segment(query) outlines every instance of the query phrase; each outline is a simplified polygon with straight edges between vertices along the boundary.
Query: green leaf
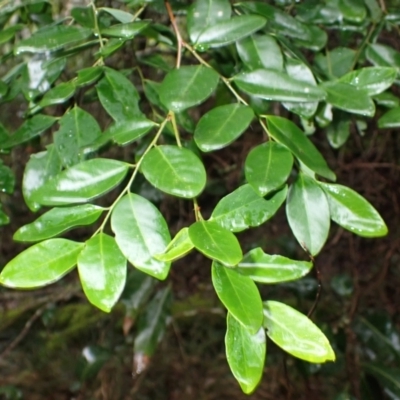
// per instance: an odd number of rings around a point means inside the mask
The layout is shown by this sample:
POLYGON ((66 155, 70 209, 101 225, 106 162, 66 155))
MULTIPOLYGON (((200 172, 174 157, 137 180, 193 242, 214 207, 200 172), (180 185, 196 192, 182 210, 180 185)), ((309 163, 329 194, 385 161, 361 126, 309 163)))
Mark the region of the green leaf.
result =
POLYGON ((343 15, 345 19, 356 23, 360 23, 364 21, 366 17, 367 13, 365 6, 360 2, 356 0, 339 0, 339 8, 343 15))
POLYGON ((237 42, 236 46, 239 56, 244 64, 251 70, 256 70, 262 68, 283 71, 283 56, 280 48, 273 36, 263 34, 265 35, 253 35, 237 42))
POLYGON ((375 363, 363 363, 362 366, 365 371, 374 376, 384 388, 384 392, 387 394, 388 398, 395 399, 400 399, 400 368, 391 368, 375 363))
POLYGON ((262 249, 259 247, 253 249, 244 256, 243 260, 239 263, 238 268, 239 272, 257 282, 271 284, 297 280, 308 274, 313 266, 311 262, 293 260, 279 255, 271 255, 264 253, 262 249))
POLYGON ((303 360, 314 363, 321 363, 335 360, 335 355, 326 336, 321 331, 309 318, 291 307, 276 301, 266 301, 264 304, 264 326, 267 330, 268 337, 277 345, 290 354, 303 360))
POLYGON ((229 104, 213 108, 213 109, 202 116, 195 129, 194 138, 197 145, 202 151, 207 152, 217 150, 227 146, 239 137, 248 127, 254 116, 253 110, 249 107, 237 103, 235 104, 229 104))
POLYGON ((82 26, 89 28, 94 30, 96 26, 95 18, 97 18, 98 17, 94 15, 94 11, 93 6, 89 5, 86 7, 76 7, 72 8, 71 13, 71 15, 74 19, 77 22, 82 26))
POLYGON ((327 240, 330 226, 330 214, 328 201, 323 190, 319 187, 318 183, 306 175, 300 173, 294 183, 289 190, 286 208, 286 214, 291 230, 301 246, 313 256, 318 254, 327 240))
POLYGON ((400 127, 400 107, 395 107, 383 114, 378 120, 378 127, 382 129, 387 128, 396 128, 400 127))
POLYGON ((384 92, 377 95, 373 96, 373 100, 375 100, 377 104, 388 108, 394 108, 399 106, 400 102, 399 98, 390 92, 384 92))
POLYGON ((327 135, 329 142, 332 147, 336 149, 340 148, 344 144, 345 144, 350 135, 350 126, 351 122, 350 115, 344 112, 337 110, 335 110, 335 116, 333 119, 333 123, 328 126, 327 131, 327 135))
POLYGON ((47 92, 39 103, 39 106, 43 108, 49 106, 57 104, 61 104, 65 102, 74 95, 75 90, 75 86, 73 82, 65 82, 58 85, 47 92))
POLYGON ((122 10, 106 7, 99 7, 98 10, 106 12, 111 15, 120 22, 123 23, 127 23, 131 22, 135 19, 134 15, 122 10))
POLYGON ((168 245, 164 252, 160 254, 154 256, 157 260, 169 262, 167 261, 174 261, 184 256, 190 252, 194 247, 194 246, 189 236, 189 228, 185 227, 180 230, 168 245))
POLYGON ((166 108, 174 112, 180 112, 186 109, 201 103, 209 97, 215 89, 219 80, 219 76, 213 69, 205 67, 201 65, 195 66, 184 66, 178 69, 174 69, 167 74, 162 83, 159 90, 159 95, 162 102, 166 108))
POLYGON ((316 67, 318 67, 322 74, 329 78, 333 80, 342 76, 351 71, 356 57, 356 51, 352 49, 345 47, 337 47, 331 51, 327 52, 326 51, 326 55, 322 55, 322 53, 317 54, 314 61, 316 67))
POLYGON ((378 237, 386 235, 388 231, 386 224, 373 206, 364 198, 353 190, 347 187, 341 185, 335 184, 319 183, 327 196, 332 220, 344 228, 360 236, 367 237, 378 237))
POLYGON ((170 145, 164 145, 155 147, 148 152, 144 158, 142 165, 142 171, 148 181, 157 188, 165 192, 179 197, 188 198, 193 198, 200 194, 204 188, 206 183, 206 171, 200 159, 190 150, 170 145))
POLYGON ((366 52, 366 56, 369 62, 376 66, 389 67, 396 68, 399 73, 400 65, 400 53, 391 47, 375 43, 373 44, 368 44, 366 52))
POLYGON ((89 68, 84 68, 78 71, 77 73, 77 77, 74 83, 76 87, 84 86, 92 84, 95 82, 102 76, 103 72, 103 68, 101 67, 87 67, 89 68))
POLYGON ((331 171, 322 155, 319 152, 313 144, 299 128, 291 121, 285 118, 274 116, 267 116, 267 122, 270 135, 277 141, 285 146, 303 163, 314 172, 328 179, 332 180, 336 179, 335 174, 331 171))
POLYGON ((225 338, 226 355, 228 363, 232 372, 245 394, 249 394, 253 392, 261 380, 265 363, 266 351, 266 336, 263 327, 257 333, 252 334, 244 327, 228 312, 227 319, 227 330, 225 338))
POLYGON ((116 122, 120 122, 124 120, 130 120, 134 117, 140 117, 142 114, 139 108, 139 102, 140 98, 136 89, 129 79, 126 78, 122 73, 110 68, 104 68, 105 77, 96 85, 96 87, 100 102, 107 112, 116 122))
POLYGON ((10 219, 7 214, 6 215, 0 207, 0 226, 2 226, 6 225, 10 223, 10 219))
POLYGON ((126 145, 141 138, 151 130, 156 124, 152 121, 142 117, 138 117, 128 120, 124 120, 113 124, 104 132, 103 136, 112 139, 116 143, 120 145, 126 145))
POLYGON ((120 183, 128 171, 129 165, 120 161, 109 159, 98 158, 87 160, 59 173, 56 177, 48 181, 31 195, 33 201, 42 205, 63 205, 87 202, 106 193, 111 190, 120 183))
POLYGON ((284 184, 290 175, 293 165, 293 157, 291 152, 286 147, 274 142, 270 141, 259 145, 251 150, 248 155, 245 162, 245 173, 246 179, 250 184, 260 195, 264 196, 272 191, 276 190, 284 184))
POLYGON ((100 217, 104 210, 104 208, 94 205, 86 204, 72 207, 54 208, 47 212, 31 223, 23 226, 16 231, 13 237, 14 240, 23 242, 40 241, 56 236, 70 229, 84 225, 89 225, 95 222, 100 217))
POLYGON ((205 28, 197 39, 197 43, 203 46, 216 47, 224 46, 248 36, 262 28, 267 23, 264 17, 253 15, 241 15, 228 20, 223 20, 214 25, 205 28))
POLYGON ((323 84, 323 86, 327 94, 327 103, 328 103, 337 108, 350 113, 359 114, 366 116, 373 117, 375 113, 375 106, 372 100, 368 95, 366 91, 357 88, 350 84, 337 81, 338 82, 327 82, 323 84))
POLYGON ((44 184, 59 173, 62 167, 61 161, 54 145, 49 145, 46 151, 33 154, 31 156, 25 167, 22 185, 22 190, 25 202, 31 211, 36 211, 41 207, 38 203, 34 201, 34 195, 44 184))
POLYGON ((61 49, 66 46, 85 40, 92 35, 92 31, 90 29, 79 27, 64 25, 54 25, 45 27, 36 32, 31 36, 26 39, 17 42, 14 48, 14 53, 19 54, 24 52, 39 53, 44 53, 61 49))
POLYGON ((110 312, 112 308, 118 300, 125 286, 127 270, 127 261, 117 245, 114 238, 103 233, 99 233, 87 241, 84 248, 80 254, 77 261, 80 280, 82 285, 83 290, 86 296, 91 303, 103 311, 110 312))
POLYGON ((196 43, 202 32, 207 28, 213 26, 231 18, 231 6, 228 0, 196 0, 189 9, 187 16, 187 26, 190 38, 192 43, 196 43))
POLYGON ((16 24, 9 27, 4 29, 4 27, 0 33, 0 45, 1 45, 7 42, 13 38, 15 38, 14 37, 16 33, 24 28, 24 25, 22 24, 16 24))
POLYGON ((120 200, 112 211, 111 224, 112 229, 115 234, 116 241, 123 254, 134 267, 158 279, 163 280, 167 277, 170 267, 170 263, 157 260, 153 256, 164 252, 170 240, 170 236, 167 225, 163 217, 157 208, 150 202, 144 198, 135 194, 131 193, 126 195, 120 200))
POLYGON ((99 57, 106 58, 111 56, 112 55, 125 44, 126 40, 117 38, 112 38, 107 41, 107 42, 95 55, 99 57))
POLYGON ((397 70, 395 68, 383 67, 368 67, 350 72, 344 76, 340 78, 340 82, 348 83, 354 86, 358 89, 362 89, 366 92, 368 96, 373 96, 381 93, 387 89, 391 87, 396 78, 397 74, 397 70))
POLYGON ((39 287, 50 284, 60 279, 71 270, 76 264, 78 256, 84 245, 83 244, 64 239, 51 239, 34 245, 23 251, 13 259, 5 266, 0 275, 0 284, 13 288, 30 288, 39 287))
POLYGON ((15 181, 15 177, 13 171, 7 166, 3 165, 3 163, 1 159, 0 161, 0 192, 3 193, 12 194, 14 191, 15 181))
POLYGON ((301 102, 320 101, 325 99, 326 93, 318 87, 293 78, 286 73, 274 70, 260 69, 254 71, 241 73, 237 75, 233 79, 239 89, 253 96, 262 98, 267 100, 301 102))
POLYGON ((11 148, 30 140, 35 137, 38 136, 48 129, 56 122, 57 118, 41 114, 38 114, 27 120, 19 127, 15 133, 2 143, 0 143, 0 148, 5 149, 11 148))
POLYGON ((214 261, 212 265, 212 280, 214 288, 219 298, 232 316, 251 334, 256 334, 262 325, 263 317, 263 311, 261 298, 256 284, 249 278, 238 273, 237 269, 230 268, 220 265, 214 261))
POLYGON ((189 227, 189 236, 195 248, 206 256, 223 264, 229 266, 234 266, 238 264, 242 258, 242 251, 239 243, 235 235, 228 230, 222 227, 217 223, 213 221, 197 221, 189 227))
POLYGON ((113 25, 107 28, 101 28, 101 34, 105 36, 124 39, 132 39, 140 32, 149 25, 149 22, 141 21, 136 22, 132 22, 120 24, 113 25))
POLYGON ((57 132, 54 133, 54 143, 64 166, 68 167, 76 164, 84 160, 87 146, 93 143, 101 134, 101 130, 99 125, 93 116, 76 105, 75 107, 66 112, 59 122, 60 128, 57 132))
POLYGON ((211 220, 219 224, 220 226, 233 232, 239 232, 249 228, 258 226, 264 223, 274 215, 283 203, 286 197, 287 191, 287 187, 274 194, 270 199, 266 200, 258 194, 255 191, 248 183, 240 187, 231 193, 221 199, 215 208, 211 216, 211 220))

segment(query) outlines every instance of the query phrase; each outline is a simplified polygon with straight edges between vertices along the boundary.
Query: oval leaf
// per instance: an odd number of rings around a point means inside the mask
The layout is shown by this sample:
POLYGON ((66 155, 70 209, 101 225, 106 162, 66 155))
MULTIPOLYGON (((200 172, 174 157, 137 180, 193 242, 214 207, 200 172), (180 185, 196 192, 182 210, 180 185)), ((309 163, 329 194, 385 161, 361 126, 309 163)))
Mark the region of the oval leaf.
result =
POLYGON ((306 275, 311 269, 313 265, 311 262, 291 260, 291 259, 278 255, 271 255, 264 253, 261 248, 255 248, 245 255, 243 259, 238 266, 238 270, 244 275, 249 277, 256 282, 271 284, 295 280, 299 279, 306 275))
POLYGON ((332 220, 344 228, 360 236, 367 237, 378 237, 386 235, 388 231, 387 226, 377 211, 367 200, 350 188, 336 184, 332 184, 320 183, 327 196, 332 220))
POLYGON ((242 251, 239 243, 235 235, 215 222, 211 221, 197 221, 189 227, 189 236, 195 248, 206 256, 223 264, 229 266, 234 266, 238 264, 242 258, 242 251))
POLYGON ((293 166, 293 157, 291 152, 286 147, 274 142, 270 141, 256 147, 249 152, 245 162, 245 173, 246 179, 250 184, 260 195, 264 196, 268 193, 279 188, 285 183, 288 178, 293 166))
POLYGON ((164 79, 159 89, 160 99, 166 108, 174 112, 180 112, 186 109, 201 103, 209 97, 215 89, 219 80, 219 75, 212 69, 200 65, 196 66, 184 66, 178 69, 175 69, 169 72, 164 79))
POLYGON ((116 38, 125 39, 130 39, 134 38, 137 34, 149 25, 150 22, 140 21, 138 22, 131 22, 113 25, 107 28, 101 29, 102 35, 116 38))
POLYGON ((56 104, 61 104, 65 102, 72 97, 75 91, 75 85, 71 82, 65 82, 58 85, 52 89, 47 92, 43 98, 39 103, 39 107, 45 107, 56 104))
POLYGON ((147 133, 155 126, 154 122, 142 117, 138 117, 130 120, 126 120, 113 124, 104 132, 103 136, 108 138, 112 138, 114 142, 120 145, 126 145, 143 137, 147 133))
POLYGON ((399 69, 400 67, 400 53, 391 47, 375 43, 373 44, 369 44, 366 51, 366 57, 374 66, 393 67, 399 69))
POLYGON ((325 160, 321 154, 313 144, 299 128, 292 122, 285 118, 274 116, 267 116, 267 122, 270 135, 277 141, 286 147, 303 163, 314 172, 328 179, 332 180, 336 179, 335 175, 329 168, 325 160))
POLYGON ((267 330, 268 337, 277 345, 290 354, 303 360, 314 363, 321 363, 335 360, 335 355, 326 336, 321 331, 310 319, 296 310, 282 303, 275 301, 266 301, 264 304, 264 325, 267 330))
POLYGON ((254 116, 252 109, 250 107, 239 104, 229 104, 214 108, 201 117, 195 129, 194 138, 197 145, 202 151, 207 152, 217 150, 227 146, 229 144, 235 140, 246 130, 254 116))
POLYGON ((51 239, 34 245, 23 251, 5 266, 0 275, 0 283, 5 286, 15 288, 30 288, 39 287, 50 284, 60 279, 71 270, 76 264, 78 256, 84 245, 83 244, 64 239, 51 239))
POLYGON ((278 210, 285 200, 287 193, 287 187, 276 193, 270 199, 266 200, 258 195, 250 185, 247 184, 240 187, 220 200, 213 212, 210 220, 214 221, 224 228, 234 232, 239 232, 249 228, 258 226, 262 224, 272 217, 278 210))
POLYGON ((18 229, 15 233, 13 237, 14 240, 26 242, 44 240, 58 235, 72 228, 84 225, 89 225, 95 222, 101 215, 105 208, 89 204, 72 207, 54 208, 41 216, 35 221, 18 229))
POLYGON ((117 245, 114 238, 103 233, 99 233, 85 243, 85 246, 78 258, 78 267, 79 275, 83 290, 86 296, 91 303, 100 309, 109 313, 118 300, 125 286, 127 270, 127 261, 117 245))
POLYGON ((164 252, 160 254, 153 256, 157 259, 161 261, 174 261, 184 256, 190 252, 194 247, 193 243, 190 239, 188 231, 190 230, 186 227, 180 230, 168 245, 164 252))
POLYGON ((122 198, 113 209, 111 219, 111 225, 112 229, 115 234, 116 242, 124 255, 134 267, 158 279, 162 280, 166 278, 170 267, 170 263, 159 261, 153 256, 164 252, 170 240, 170 236, 167 225, 163 217, 157 208, 150 202, 144 198, 138 195, 130 193, 122 198))
POLYGON ((328 236, 330 225, 330 214, 328 202, 324 192, 312 178, 300 173, 294 183, 289 190, 286 208, 286 214, 291 229, 294 235, 302 247, 312 255, 314 256, 319 253, 326 241, 328 236))
POLYGON ((257 333, 262 325, 263 317, 263 309, 260 294, 256 285, 251 279, 238 273, 236 269, 225 267, 213 261, 212 268, 212 280, 214 288, 219 298, 232 316, 252 334, 257 333))
POLYGON ((400 107, 396 107, 388 111, 379 118, 378 123, 378 127, 382 129, 387 128, 399 128, 400 126, 400 107))
POLYGON ((226 355, 228 363, 233 374, 240 385, 243 392, 249 394, 253 392, 261 380, 265 363, 266 351, 266 336, 263 327, 257 333, 252 334, 233 317, 228 312, 227 319, 227 330, 225 338, 226 355))
POLYGON ((206 171, 200 159, 191 151, 185 148, 169 145, 163 145, 152 148, 144 158, 142 165, 142 171, 148 181, 157 188, 165 192, 179 197, 188 198, 193 198, 200 194, 204 188, 206 183, 206 171))
POLYGON ((89 160, 83 162, 63 171, 55 177, 47 182, 39 189, 32 194, 32 200, 37 203, 44 205, 66 205, 76 203, 80 203, 89 201, 106 193, 119 184, 125 176, 130 166, 126 163, 110 159, 97 158, 89 160))

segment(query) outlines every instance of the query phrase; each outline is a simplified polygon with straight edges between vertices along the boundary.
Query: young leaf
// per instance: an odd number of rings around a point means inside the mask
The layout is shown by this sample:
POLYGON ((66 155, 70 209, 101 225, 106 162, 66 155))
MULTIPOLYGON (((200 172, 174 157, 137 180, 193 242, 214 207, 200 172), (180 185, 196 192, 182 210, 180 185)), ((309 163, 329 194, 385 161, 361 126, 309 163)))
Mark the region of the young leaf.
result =
POLYGON ((92 115, 88 113, 76 105, 75 107, 66 112, 59 122, 61 128, 56 132, 54 134, 54 143, 64 166, 69 167, 78 163, 84 160, 85 149, 101 136, 101 130, 99 125, 92 115))
POLYGON ((264 253, 261 248, 255 248, 245 255, 242 261, 239 263, 238 268, 239 272, 257 282, 271 284, 295 280, 299 279, 306 275, 311 269, 313 265, 311 262, 291 260, 291 259, 278 255, 271 255, 264 253))
POLYGON ((71 82, 65 82, 58 85, 52 89, 47 92, 39 103, 39 106, 43 108, 49 106, 56 104, 61 104, 65 102, 72 97, 75 91, 75 85, 71 82))
POLYGON ((263 311, 261 298, 256 284, 249 278, 240 274, 236 269, 226 267, 221 265, 214 261, 212 265, 212 280, 214 288, 219 298, 232 316, 251 334, 256 334, 262 325, 263 317, 263 311))
POLYGON ((253 392, 259 383, 262 377, 265 362, 266 352, 266 337, 264 329, 261 327, 257 333, 252 334, 244 327, 229 313, 227 315, 227 330, 225 338, 226 355, 228 363, 232 372, 245 394, 249 394, 253 392))
POLYGON ((399 128, 400 126, 400 107, 396 107, 388 111, 379 118, 378 123, 378 127, 382 129, 389 128, 399 128))
POLYGON ((141 117, 142 115, 138 105, 140 98, 136 89, 129 79, 126 78, 122 73, 110 68, 104 68, 105 77, 95 86, 101 103, 109 115, 118 123, 126 120, 130 120, 134 117, 141 117))
POLYGON ((238 138, 248 127, 254 116, 253 110, 249 107, 236 103, 216 107, 202 116, 196 127, 194 135, 194 139, 197 145, 202 151, 207 152, 217 150, 225 147, 238 138))
POLYGON ((201 65, 195 66, 184 66, 178 69, 175 69, 169 72, 164 79, 159 89, 159 94, 161 101, 166 108, 174 112, 180 112, 186 109, 201 103, 209 97, 215 89, 219 80, 219 76, 213 69, 205 67, 201 65))
POLYGON ((347 187, 341 185, 335 184, 319 183, 326 194, 329 204, 331 219, 344 228, 360 236, 367 237, 378 237, 386 235, 388 231, 385 223, 374 207, 364 198, 353 190, 347 187))
POLYGON ((224 20, 215 25, 205 28, 197 39, 197 43, 203 46, 218 47, 226 45, 234 42, 248 36, 262 28, 267 23, 264 17, 253 15, 241 15, 228 20, 224 20))
POLYGON ((291 152, 286 147, 274 142, 270 141, 259 145, 251 150, 248 155, 245 162, 245 173, 246 179, 249 183, 260 195, 264 196, 268 193, 277 189, 283 185, 288 178, 293 166, 293 157, 291 152))
POLYGON ((127 270, 127 261, 117 245, 114 238, 103 233, 99 233, 87 241, 84 248, 80 254, 77 263, 79 275, 83 290, 86 296, 91 303, 103 311, 110 312, 112 308, 118 300, 125 286, 127 270))
POLYGON ((298 102, 311 102, 324 100, 326 96, 325 91, 318 87, 293 78, 286 73, 274 70, 259 69, 251 72, 246 72, 238 74, 233 79, 239 89, 253 96, 262 98, 268 100, 298 102))
POLYGON ((286 214, 291 230, 301 246, 313 256, 318 254, 327 240, 330 226, 330 214, 328 202, 324 192, 319 186, 317 182, 313 179, 302 173, 300 173, 294 183, 289 190, 286 208, 286 214))
POLYGON ((37 190, 32 193, 32 201, 42 205, 64 205, 87 202, 106 193, 111 190, 120 183, 128 171, 129 165, 120 161, 109 159, 97 158, 82 162, 60 173, 55 177, 47 182, 37 190))
POLYGON ((194 247, 193 243, 190 239, 188 231, 189 229, 186 227, 180 230, 168 245, 164 252, 160 254, 154 256, 157 260, 169 262, 170 261, 174 261, 184 256, 190 252, 194 247))
POLYGON ((282 303, 275 301, 266 301, 264 304, 264 326, 267 330, 267 336, 277 345, 290 354, 303 360, 314 363, 321 363, 335 360, 335 355, 326 336, 321 331, 310 319, 296 310, 282 303))
POLYGON ((242 251, 239 243, 235 235, 228 230, 222 227, 217 223, 213 221, 197 221, 189 227, 189 237, 195 248, 206 256, 223 264, 229 266, 234 266, 238 264, 242 258, 242 251))
POLYGON ((89 225, 95 222, 100 217, 104 210, 104 208, 94 205, 86 204, 72 207, 54 208, 47 212, 31 223, 23 226, 16 231, 13 237, 14 240, 23 242, 40 241, 56 236, 72 228, 84 225, 89 225))
POLYGON ((314 172, 328 179, 332 180, 336 179, 335 174, 331 171, 322 155, 319 152, 313 144, 299 128, 291 121, 285 118, 274 116, 267 116, 267 122, 270 135, 277 141, 286 147, 303 163, 314 172))
POLYGON ((83 243, 79 243, 64 239, 49 239, 49 240, 36 244, 23 251, 13 259, 5 266, 0 275, 0 284, 13 288, 30 288, 39 287, 50 284, 60 279, 72 269, 76 264, 78 256, 83 247, 83 243))
POLYGON ((120 200, 112 211, 111 222, 111 226, 114 233, 116 241, 123 254, 134 267, 158 279, 163 280, 167 277, 171 263, 156 260, 153 256, 164 252, 170 240, 170 236, 167 225, 163 217, 157 208, 150 202, 141 196, 131 193, 129 193, 120 200))
POLYGON ((144 158, 142 165, 142 171, 148 181, 157 188, 165 192, 179 197, 188 198, 193 198, 200 194, 204 188, 206 183, 206 171, 201 161, 192 151, 188 149, 170 145, 163 145, 152 148, 144 158))
POLYGON ((220 226, 233 232, 239 232, 249 228, 258 226, 262 224, 272 217, 278 210, 285 200, 287 193, 287 186, 286 186, 267 200, 257 194, 249 184, 240 187, 220 200, 213 212, 210 220, 219 224, 220 226))

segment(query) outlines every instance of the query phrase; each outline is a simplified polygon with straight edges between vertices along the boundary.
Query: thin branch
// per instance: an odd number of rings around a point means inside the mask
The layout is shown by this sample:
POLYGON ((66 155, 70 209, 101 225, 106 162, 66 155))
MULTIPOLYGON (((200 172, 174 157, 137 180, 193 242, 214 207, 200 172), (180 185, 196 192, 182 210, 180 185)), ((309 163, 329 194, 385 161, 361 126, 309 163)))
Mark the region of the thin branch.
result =
POLYGON ((179 29, 177 25, 176 20, 169 2, 168 0, 165 0, 165 5, 172 25, 176 36, 177 38, 177 53, 176 68, 180 68, 182 55, 182 48, 184 44, 179 29))

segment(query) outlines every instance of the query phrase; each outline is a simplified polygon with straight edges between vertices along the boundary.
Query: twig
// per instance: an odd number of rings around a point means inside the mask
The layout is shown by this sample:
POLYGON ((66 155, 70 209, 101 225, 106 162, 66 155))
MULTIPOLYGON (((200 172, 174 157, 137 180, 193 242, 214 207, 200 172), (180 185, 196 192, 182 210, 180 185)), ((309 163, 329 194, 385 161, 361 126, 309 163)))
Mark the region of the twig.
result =
POLYGON ((172 25, 176 35, 177 39, 177 51, 176 68, 179 68, 181 64, 182 52, 182 46, 184 45, 179 29, 177 25, 176 20, 169 2, 168 0, 165 0, 165 5, 172 25))

